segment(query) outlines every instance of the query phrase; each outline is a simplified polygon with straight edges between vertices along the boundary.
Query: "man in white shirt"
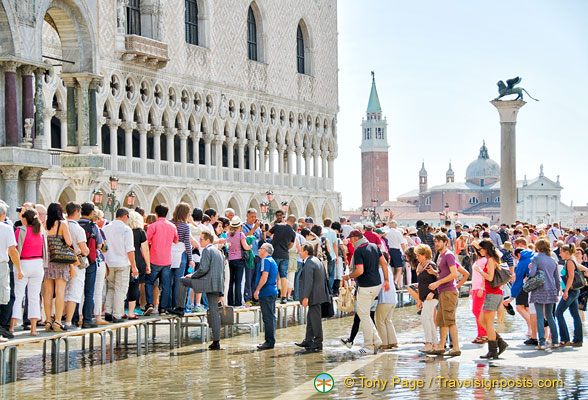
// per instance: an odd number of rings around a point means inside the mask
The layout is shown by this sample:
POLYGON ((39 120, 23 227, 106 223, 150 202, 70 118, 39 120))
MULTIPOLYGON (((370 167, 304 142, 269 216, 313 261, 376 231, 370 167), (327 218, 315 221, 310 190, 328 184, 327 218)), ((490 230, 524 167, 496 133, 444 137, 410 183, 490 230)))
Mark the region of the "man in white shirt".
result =
POLYGON ((551 244, 553 248, 555 248, 558 241, 563 239, 563 234, 559 227, 559 226, 558 222, 554 223, 552 227, 547 230, 547 235, 551 244))
POLYGON ((116 213, 116 220, 103 228, 103 230, 108 246, 108 251, 104 253, 106 263, 109 268, 109 274, 107 278, 108 286, 107 296, 105 306, 105 319, 116 323, 125 321, 122 318, 124 312, 124 303, 128 289, 129 281, 129 267, 130 265, 133 277, 137 277, 139 273, 135 263, 134 243, 132 230, 126 224, 129 217, 129 210, 121 206, 116 213))
POLYGON ((8 206, 3 201, 0 204, 0 342, 5 342, 14 336, 9 332, 10 326, 10 322, 12 315, 11 292, 10 281, 12 274, 8 263, 10 258, 13 263, 20 271, 20 260, 14 232, 12 227, 8 222, 6 216, 8 206))
POLYGON ((390 260, 390 264, 393 268, 394 274, 394 281, 398 289, 402 289, 402 268, 403 264, 402 259, 402 253, 406 244, 402 245, 405 242, 403 234, 398 228, 396 220, 391 220, 389 224, 389 230, 386 236, 389 248, 390 260))
MULTIPOLYGON (((87 260, 86 256, 90 253, 87 245, 85 231, 77 222, 80 218, 81 214, 81 204, 74 202, 70 202, 66 204, 67 220, 74 250, 79 259, 83 262, 87 260)), ((84 290, 85 274, 85 268, 79 268, 83 265, 80 263, 75 277, 71 278, 66 285, 65 296, 66 308, 65 306, 66 315, 65 326, 67 330, 72 327, 72 320, 76 307, 82 300, 84 290)))

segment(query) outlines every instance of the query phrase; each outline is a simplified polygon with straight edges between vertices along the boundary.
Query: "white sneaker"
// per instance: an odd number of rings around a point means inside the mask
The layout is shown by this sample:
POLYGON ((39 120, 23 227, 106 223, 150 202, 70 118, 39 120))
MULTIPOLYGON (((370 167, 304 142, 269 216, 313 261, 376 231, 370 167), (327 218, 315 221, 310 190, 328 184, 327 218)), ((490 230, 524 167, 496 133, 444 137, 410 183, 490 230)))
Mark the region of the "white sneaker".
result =
POLYGON ((2 336, 0 336, 0 343, 4 343, 9 341, 10 340, 2 336))

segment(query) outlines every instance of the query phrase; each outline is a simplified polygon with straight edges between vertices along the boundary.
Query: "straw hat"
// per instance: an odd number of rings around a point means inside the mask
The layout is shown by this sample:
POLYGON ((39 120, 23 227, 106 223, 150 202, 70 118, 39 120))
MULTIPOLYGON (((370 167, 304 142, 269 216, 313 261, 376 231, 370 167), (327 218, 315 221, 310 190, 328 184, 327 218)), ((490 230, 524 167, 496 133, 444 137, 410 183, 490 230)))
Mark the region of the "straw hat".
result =
POLYGON ((242 225, 242 221, 241 220, 238 216, 234 216, 231 221, 230 223, 230 227, 234 227, 234 228, 238 227, 242 225))

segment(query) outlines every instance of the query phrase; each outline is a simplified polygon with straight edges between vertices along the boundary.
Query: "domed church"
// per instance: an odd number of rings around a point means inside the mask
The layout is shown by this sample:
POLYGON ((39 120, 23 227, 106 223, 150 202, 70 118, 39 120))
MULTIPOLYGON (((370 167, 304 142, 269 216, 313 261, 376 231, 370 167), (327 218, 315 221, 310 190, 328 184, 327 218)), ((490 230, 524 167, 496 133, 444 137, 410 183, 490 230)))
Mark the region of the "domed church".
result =
MULTIPOLYGON (((484 141, 477 158, 469 164, 466 170, 465 182, 455 182, 455 175, 450 162, 446 175, 446 180, 444 184, 428 187, 428 175, 423 161, 419 174, 419 189, 404 194, 398 197, 398 201, 405 202, 418 206, 419 212, 448 212, 452 219, 461 214, 487 216, 493 224, 500 223, 500 165, 490 158, 488 150, 484 141)), ((545 177, 541 164, 539 176, 534 179, 517 181, 517 218, 522 221, 527 221, 533 223, 545 223, 571 220, 573 213, 571 207, 561 203, 561 192, 563 188, 560 184, 558 175, 556 182, 545 177)))

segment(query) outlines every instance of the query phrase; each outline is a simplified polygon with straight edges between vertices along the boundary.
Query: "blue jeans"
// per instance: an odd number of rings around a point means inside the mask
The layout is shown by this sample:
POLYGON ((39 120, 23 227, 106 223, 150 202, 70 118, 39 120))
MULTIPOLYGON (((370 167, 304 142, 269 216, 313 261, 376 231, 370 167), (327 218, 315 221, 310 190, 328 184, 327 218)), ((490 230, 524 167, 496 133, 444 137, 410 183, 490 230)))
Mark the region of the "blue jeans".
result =
POLYGON ((170 266, 160 266, 151 264, 151 273, 146 275, 145 289, 146 295, 146 303, 149 305, 153 305, 153 287, 155 282, 159 277, 161 288, 159 310, 169 310, 171 303, 171 270, 170 266))
POLYGON ((265 343, 271 345, 275 345, 275 325, 276 321, 275 316, 275 303, 277 298, 277 294, 273 296, 259 297, 259 301, 261 309, 263 324, 264 322, 265 338, 265 343))
POLYGON ((179 307, 185 308, 185 304, 181 305, 176 304, 177 300, 178 290, 180 286, 180 279, 185 276, 187 267, 187 256, 184 252, 182 255, 180 266, 177 268, 171 269, 171 278, 172 300, 172 308, 179 307))
POLYGON ((297 263, 298 265, 298 269, 295 275, 294 290, 294 300, 300 301, 299 300, 299 284, 301 273, 302 275, 303 262, 298 261, 297 263))
POLYGON ((328 285, 329 293, 331 294, 333 293, 334 275, 335 264, 335 260, 334 259, 330 261, 329 260, 327 265, 328 273, 328 285))
POLYGON ((569 290, 567 300, 561 299, 556 309, 556 316, 559 328, 561 342, 570 342, 569 333, 566 322, 564 318, 564 311, 569 308, 571 314, 574 322, 574 337, 573 342, 582 343, 583 341, 583 330, 582 321, 580 317, 578 306, 578 299, 580 290, 569 290))
POLYGON ((245 262, 240 259, 236 260, 229 260, 230 277, 228 295, 228 305, 237 307, 242 305, 242 299, 241 288, 245 266, 245 262))
POLYGON ((537 319, 537 326, 539 342, 539 345, 543 346, 545 345, 544 328, 544 319, 547 320, 551 333, 552 344, 559 344, 557 326, 553 316, 553 312, 555 305, 555 303, 544 304, 536 303, 535 304, 537 319), (543 308, 544 305, 545 311, 543 308))
MULTIPOLYGON (((84 300, 82 308, 83 320, 84 323, 92 322, 93 318, 94 300, 94 292, 96 279, 97 269, 97 262, 89 264, 85 271, 84 294, 84 300)), ((73 321, 78 321, 79 319, 78 308, 79 310, 79 305, 76 305, 76 309, 73 317, 73 321)))
POLYGON ((246 267, 245 270, 245 277, 244 298, 244 302, 253 301, 253 294, 255 291, 256 274, 258 265, 259 265, 260 259, 258 256, 255 256, 254 261, 254 267, 253 269, 246 267))

